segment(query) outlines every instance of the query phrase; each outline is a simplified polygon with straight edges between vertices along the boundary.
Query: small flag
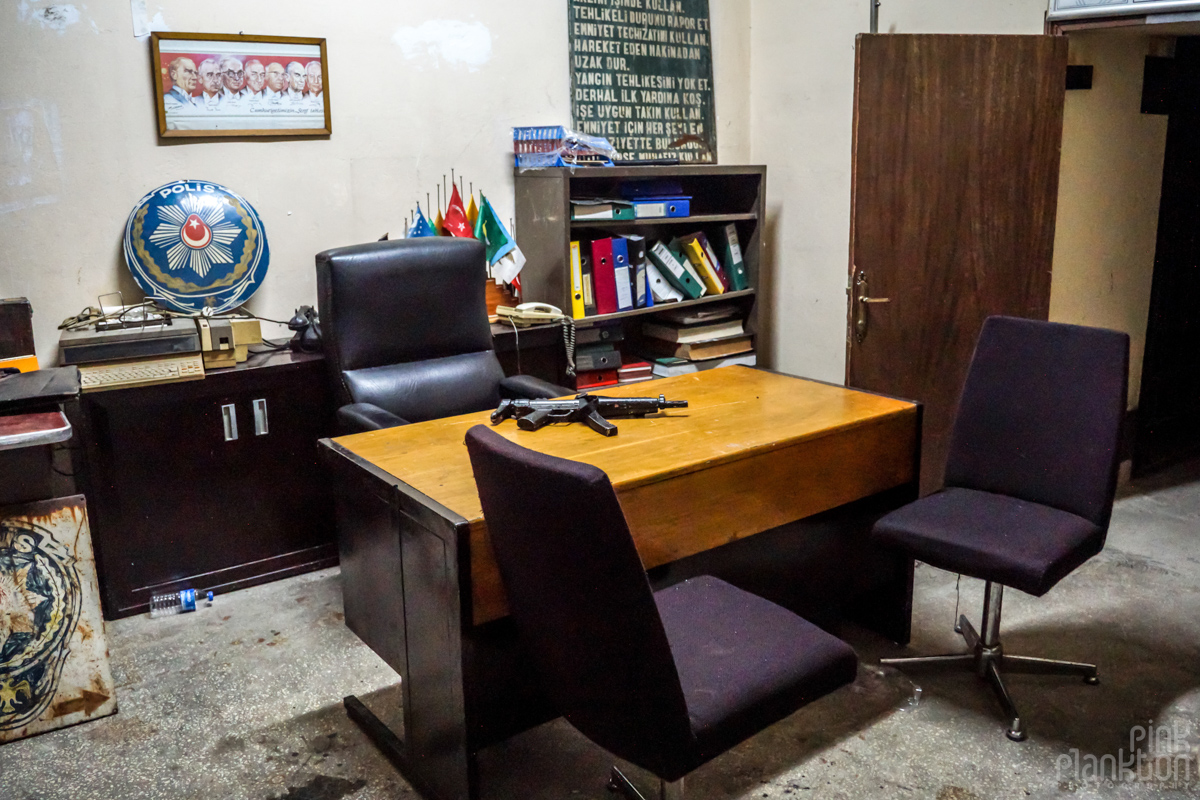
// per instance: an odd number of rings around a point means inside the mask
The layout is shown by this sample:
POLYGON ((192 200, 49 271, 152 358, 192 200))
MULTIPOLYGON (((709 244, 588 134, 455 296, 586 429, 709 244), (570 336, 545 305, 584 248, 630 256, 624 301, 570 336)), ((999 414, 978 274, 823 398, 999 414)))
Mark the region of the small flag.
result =
POLYGON ((437 235, 420 209, 418 205, 415 217, 414 223, 408 232, 408 238, 436 236, 437 235))
POLYGON ((475 237, 485 243, 488 264, 493 265, 502 257, 515 248, 515 243, 512 239, 495 213, 488 200, 481 193, 481 206, 474 230, 475 237))
POLYGON ((469 202, 466 211, 467 219, 473 230, 479 215, 479 210, 474 199, 473 191, 469 198, 469 202))
POLYGON ((443 236, 448 235, 445 229, 444 220, 440 208, 439 209, 432 223, 435 232, 434 235, 439 236, 443 236))
POLYGON ((463 207, 457 185, 452 190, 444 224, 449 236, 471 238, 473 237, 472 228, 468 220, 467 214, 463 207))
POLYGON ((497 279, 506 283, 514 283, 519 286, 518 274, 526 263, 526 259, 521 250, 514 244, 513 248, 493 264, 493 274, 497 279))

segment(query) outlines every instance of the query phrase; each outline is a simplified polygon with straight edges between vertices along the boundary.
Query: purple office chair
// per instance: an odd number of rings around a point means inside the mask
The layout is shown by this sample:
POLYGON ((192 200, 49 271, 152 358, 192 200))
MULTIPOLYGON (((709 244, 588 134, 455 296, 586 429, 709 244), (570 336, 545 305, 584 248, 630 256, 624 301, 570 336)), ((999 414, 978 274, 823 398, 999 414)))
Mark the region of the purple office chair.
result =
MULTIPOLYGON (((681 797, 684 775, 806 704, 856 679, 857 658, 851 647, 785 609, 710 576, 701 576, 653 593, 608 476, 595 467, 535 452, 510 442, 482 425, 469 429, 466 440, 490 537, 517 629, 558 712, 594 743, 660 777, 661 797, 681 797)), ((635 799, 642 797, 615 766, 608 787, 635 799)))
POLYGON ((1115 492, 1121 426, 1126 407, 1129 341, 1127 334, 1108 330, 1006 317, 990 317, 984 323, 965 383, 952 433, 944 489, 880 518, 871 533, 878 542, 904 550, 931 565, 986 581, 981 637, 963 615, 956 628, 973 652, 940 656, 884 659, 880 663, 900 667, 949 666, 970 669, 990 682, 1009 721, 1007 736, 1017 742, 1026 738, 1023 722, 1001 678, 1001 670, 1082 676, 1089 685, 1099 683, 1096 665, 1010 655, 1002 651, 999 634, 1003 588, 1009 586, 1039 597, 1104 547, 1115 492))

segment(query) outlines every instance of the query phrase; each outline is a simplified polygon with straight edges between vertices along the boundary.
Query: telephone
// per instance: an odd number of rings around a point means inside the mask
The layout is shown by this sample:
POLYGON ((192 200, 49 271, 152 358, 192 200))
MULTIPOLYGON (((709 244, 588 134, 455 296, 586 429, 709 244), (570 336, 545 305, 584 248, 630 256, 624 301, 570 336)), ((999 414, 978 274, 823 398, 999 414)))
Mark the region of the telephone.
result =
POLYGON ((293 352, 317 352, 321 350, 321 332, 319 319, 316 311, 310 306, 300 306, 286 326, 295 333, 288 345, 293 352))
MULTIPOLYGON (((563 329, 563 340, 567 362, 566 373, 568 377, 575 377, 575 329, 574 320, 566 315, 557 307, 546 303, 534 302, 521 303, 515 307, 497 306, 496 313, 499 317, 506 320, 516 328, 555 321, 559 321, 563 329)), ((518 368, 519 366, 519 339, 518 341, 518 368)))
POLYGON ((559 308, 546 303, 528 302, 515 307, 499 306, 495 310, 498 316, 507 318, 515 325, 525 326, 557 320, 565 316, 559 308))

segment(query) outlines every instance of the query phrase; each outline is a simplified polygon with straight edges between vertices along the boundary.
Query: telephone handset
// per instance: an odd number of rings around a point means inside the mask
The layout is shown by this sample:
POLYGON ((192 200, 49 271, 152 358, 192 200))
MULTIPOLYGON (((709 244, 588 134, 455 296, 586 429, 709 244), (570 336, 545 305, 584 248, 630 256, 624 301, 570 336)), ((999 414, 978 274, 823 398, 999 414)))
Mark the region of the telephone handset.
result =
POLYGON ((562 326, 567 365, 566 374, 570 377, 575 377, 575 331, 574 320, 566 315, 557 307, 546 303, 534 302, 526 302, 513 307, 501 306, 496 307, 496 313, 500 318, 508 320, 514 327, 514 333, 517 326, 527 326, 559 320, 562 326))
POLYGON ((497 316, 509 318, 515 325, 529 325, 553 321, 565 317, 561 309, 549 304, 537 302, 527 302, 514 307, 498 306, 496 310, 497 316))

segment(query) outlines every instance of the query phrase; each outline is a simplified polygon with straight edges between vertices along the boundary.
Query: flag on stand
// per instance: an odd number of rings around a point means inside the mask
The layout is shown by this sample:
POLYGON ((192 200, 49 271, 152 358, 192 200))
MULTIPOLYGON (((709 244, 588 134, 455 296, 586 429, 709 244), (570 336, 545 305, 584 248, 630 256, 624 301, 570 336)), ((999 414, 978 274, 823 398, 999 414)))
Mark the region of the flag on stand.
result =
POLYGON ((487 199, 481 194, 481 207, 475 225, 475 237, 485 243, 488 264, 494 268, 492 274, 499 282, 512 283, 524 265, 526 259, 514 240, 505 228, 487 199))
POLYGON ((443 236, 448 235, 445 229, 444 220, 440 209, 438 209, 437 213, 432 223, 433 228, 435 232, 434 235, 439 236, 443 236))
POLYGON ((468 205, 466 211, 467 219, 473 230, 479 215, 479 211, 475 202, 472 188, 472 193, 470 196, 468 205))
POLYGON ((454 237, 473 238, 472 227, 468 220, 467 213, 463 207, 457 186, 452 189, 452 194, 448 206, 444 223, 447 234, 454 237))
POLYGON ((498 218, 486 197, 481 194, 481 205, 474 229, 474 236, 485 244, 487 260, 490 266, 514 248, 515 244, 498 218))
POLYGON ((406 235, 410 238, 435 236, 437 235, 420 209, 418 204, 414 222, 406 235))

